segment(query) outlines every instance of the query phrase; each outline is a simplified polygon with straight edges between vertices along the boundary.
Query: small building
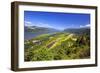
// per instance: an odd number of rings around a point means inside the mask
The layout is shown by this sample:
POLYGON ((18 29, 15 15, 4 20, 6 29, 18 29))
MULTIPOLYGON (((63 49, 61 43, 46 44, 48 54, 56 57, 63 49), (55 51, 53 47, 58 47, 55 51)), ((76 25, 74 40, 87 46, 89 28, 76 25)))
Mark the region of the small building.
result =
POLYGON ((39 40, 33 40, 33 42, 32 40, 33 44, 37 44, 40 45, 41 43, 41 41, 39 40))

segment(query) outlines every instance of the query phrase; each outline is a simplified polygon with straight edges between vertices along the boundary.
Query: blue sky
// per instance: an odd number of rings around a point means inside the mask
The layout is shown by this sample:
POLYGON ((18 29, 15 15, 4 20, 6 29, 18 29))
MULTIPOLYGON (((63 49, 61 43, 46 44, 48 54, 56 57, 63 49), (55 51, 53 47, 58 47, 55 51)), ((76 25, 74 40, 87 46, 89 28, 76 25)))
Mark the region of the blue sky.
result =
POLYGON ((90 27, 90 14, 84 14, 80 13, 82 14, 76 13, 65 13, 51 12, 45 12, 31 11, 24 11, 24 25, 27 26, 33 26, 46 27, 53 28, 61 30, 68 28, 77 28, 90 27))

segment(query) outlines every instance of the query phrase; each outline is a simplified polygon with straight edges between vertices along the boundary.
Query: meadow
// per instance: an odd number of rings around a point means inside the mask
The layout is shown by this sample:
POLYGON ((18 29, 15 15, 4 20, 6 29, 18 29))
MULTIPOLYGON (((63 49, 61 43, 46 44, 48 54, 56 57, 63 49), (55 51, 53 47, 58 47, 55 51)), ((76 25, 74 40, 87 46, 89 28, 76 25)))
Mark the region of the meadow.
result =
POLYGON ((49 34, 42 34, 38 36, 31 39, 27 40, 24 41, 24 49, 25 47, 24 54, 24 61, 43 61, 58 60, 64 60, 79 59, 85 59, 90 58, 90 38, 89 34, 76 34, 72 33, 60 32, 55 32, 57 33, 49 34))

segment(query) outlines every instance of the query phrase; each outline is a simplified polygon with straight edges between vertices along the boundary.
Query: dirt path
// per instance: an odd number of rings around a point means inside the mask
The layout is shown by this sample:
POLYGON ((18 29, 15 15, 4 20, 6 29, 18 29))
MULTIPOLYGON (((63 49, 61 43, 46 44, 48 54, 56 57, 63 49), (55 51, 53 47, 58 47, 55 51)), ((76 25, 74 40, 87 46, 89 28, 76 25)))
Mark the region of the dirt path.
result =
POLYGON ((63 38, 59 38, 54 42, 56 43, 53 43, 50 47, 50 48, 54 48, 55 46, 60 44, 64 41, 67 40, 73 36, 73 34, 68 35, 63 41, 63 38))
POLYGON ((49 48, 54 44, 55 44, 56 41, 55 41, 51 42, 51 43, 47 45, 47 48, 49 48))
MULTIPOLYGON (((57 38, 56 40, 49 43, 46 47, 48 48, 52 48, 56 46, 56 43, 57 45, 59 41, 62 42, 63 40, 60 40, 63 38, 57 38)), ((68 35, 66 39, 63 39, 66 40, 72 37, 73 35, 74 34, 69 34, 71 35, 68 35)))

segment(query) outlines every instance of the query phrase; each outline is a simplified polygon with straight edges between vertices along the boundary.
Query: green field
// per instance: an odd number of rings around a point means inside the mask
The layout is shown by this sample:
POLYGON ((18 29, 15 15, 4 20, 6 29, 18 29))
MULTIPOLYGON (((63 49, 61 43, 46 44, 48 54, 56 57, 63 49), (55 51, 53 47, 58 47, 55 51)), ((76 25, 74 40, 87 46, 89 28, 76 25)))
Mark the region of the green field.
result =
POLYGON ((47 60, 45 61, 54 60, 63 60, 78 59, 85 59, 90 58, 90 38, 88 34, 76 34, 61 32, 57 32, 59 33, 49 34, 43 34, 39 36, 32 38, 34 39, 26 40, 24 42, 24 46, 25 50, 23 51, 25 51, 24 58, 25 61, 43 61, 47 60))

